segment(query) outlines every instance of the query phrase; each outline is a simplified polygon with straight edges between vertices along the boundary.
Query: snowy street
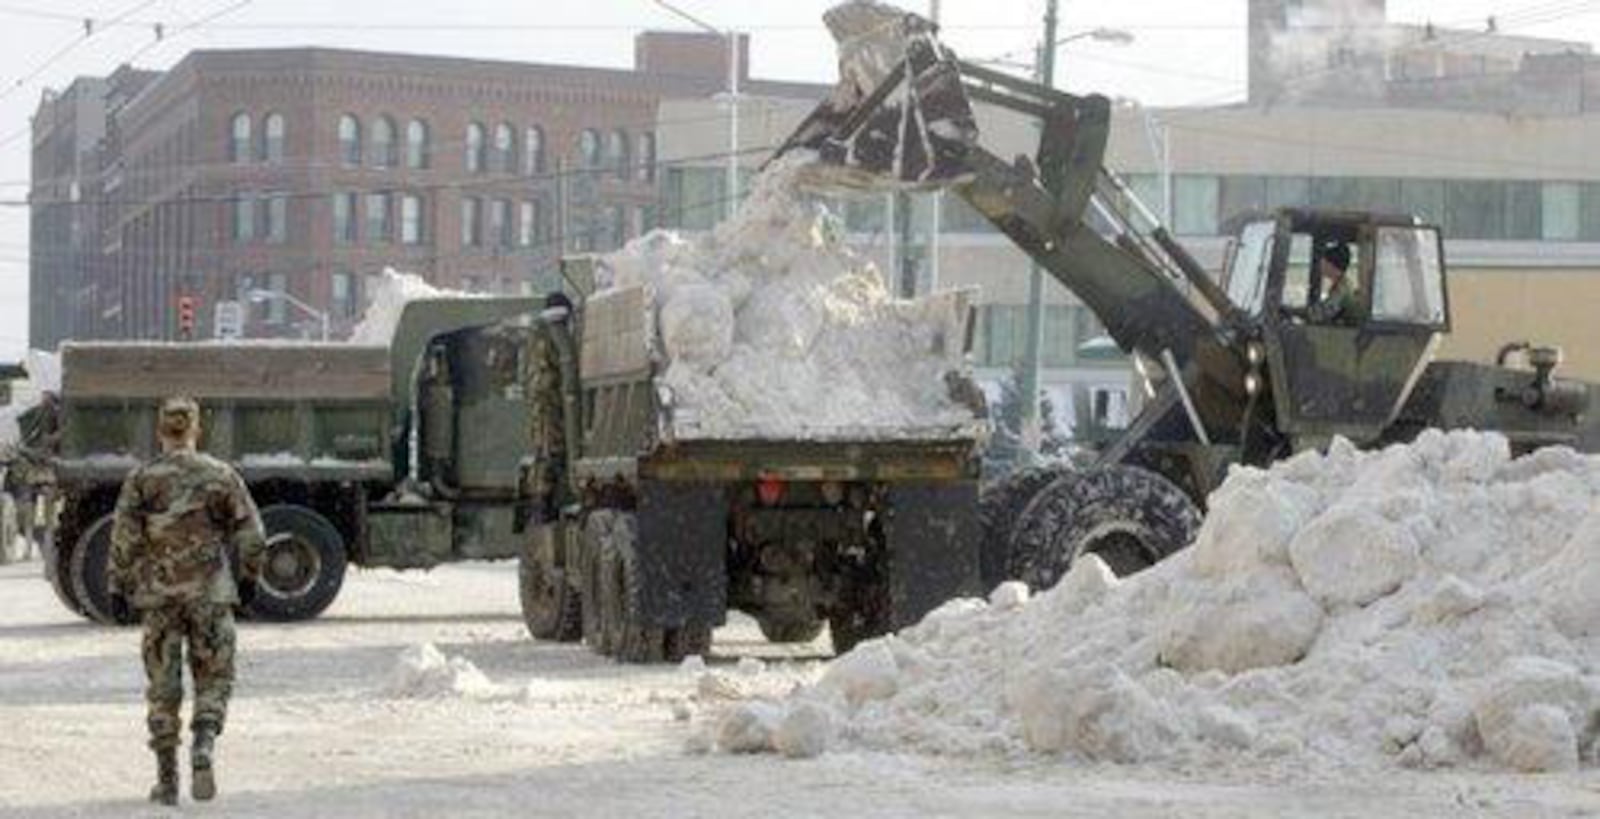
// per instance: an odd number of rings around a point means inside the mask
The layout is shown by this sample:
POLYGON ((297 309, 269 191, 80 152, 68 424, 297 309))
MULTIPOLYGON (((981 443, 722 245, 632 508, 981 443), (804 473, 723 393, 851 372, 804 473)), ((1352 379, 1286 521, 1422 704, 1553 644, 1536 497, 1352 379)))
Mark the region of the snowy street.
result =
MULTIPOLYGON (((517 616, 514 565, 480 564, 441 568, 431 573, 352 572, 337 604, 320 620, 296 625, 241 624, 241 672, 228 729, 219 746, 220 802, 200 810, 186 799, 179 812, 253 816, 634 815, 664 816, 825 815, 1373 816, 1580 816, 1600 813, 1600 774, 1543 777, 1379 771, 1368 777, 1294 771, 1196 770, 1074 765, 1041 757, 944 760, 928 756, 842 751, 806 761, 690 752, 689 739, 724 706, 695 671, 617 666, 576 647, 530 642, 517 616), (403 698, 396 693, 395 669, 402 651, 430 641, 449 657, 463 656, 486 675, 492 686, 403 698)), ((4 816, 116 816, 165 814, 142 801, 152 773, 144 732, 136 631, 94 627, 64 612, 31 563, 0 567, 0 812, 4 816)), ((728 690, 776 696, 819 672, 812 659, 778 660, 757 671, 737 658, 779 655, 743 620, 719 632, 710 674, 728 690)), ((801 654, 821 656, 827 640, 801 654)))

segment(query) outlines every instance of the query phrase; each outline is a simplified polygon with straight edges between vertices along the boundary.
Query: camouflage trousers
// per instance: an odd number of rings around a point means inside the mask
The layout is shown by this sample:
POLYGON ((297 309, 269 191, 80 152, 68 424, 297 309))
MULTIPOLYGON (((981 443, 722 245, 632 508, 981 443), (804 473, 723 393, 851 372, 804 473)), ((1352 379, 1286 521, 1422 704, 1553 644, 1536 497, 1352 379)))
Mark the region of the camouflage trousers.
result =
POLYGON ((189 666, 194 687, 193 724, 210 723, 221 734, 234 679, 235 631, 232 606, 199 600, 143 610, 142 654, 147 678, 147 717, 151 749, 173 748, 179 746, 182 723, 180 712, 183 698, 182 672, 186 645, 189 666))

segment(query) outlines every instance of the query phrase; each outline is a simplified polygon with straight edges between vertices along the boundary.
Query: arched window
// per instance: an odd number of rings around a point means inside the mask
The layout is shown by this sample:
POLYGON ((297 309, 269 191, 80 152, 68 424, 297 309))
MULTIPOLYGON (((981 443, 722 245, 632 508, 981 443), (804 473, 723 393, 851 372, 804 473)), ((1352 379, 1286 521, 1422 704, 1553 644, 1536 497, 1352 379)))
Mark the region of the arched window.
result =
POLYGON ((517 168, 515 138, 514 131, 511 125, 506 123, 501 123, 495 127, 494 138, 495 170, 499 172, 514 173, 517 168))
POLYGON ((601 140, 599 132, 594 129, 585 129, 581 134, 579 143, 581 167, 588 169, 596 169, 601 167, 601 140))
POLYGON ((251 135, 252 125, 250 115, 244 112, 239 112, 232 117, 230 125, 229 158, 234 163, 246 163, 250 157, 251 135))
POLYGON ((653 132, 644 132, 639 135, 638 139, 637 162, 637 176, 641 181, 654 182, 656 177, 656 164, 657 158, 656 139, 653 132))
POLYGON ((631 145, 627 132, 618 128, 608 134, 606 144, 606 159, 607 167, 615 173, 618 178, 626 180, 631 177, 631 145))
POLYGON ((476 122, 471 122, 467 128, 465 150, 465 165, 468 172, 481 173, 486 170, 486 136, 484 126, 476 122))
POLYGON ((430 130, 428 125, 425 121, 413 119, 409 122, 407 128, 407 166, 412 169, 427 169, 430 164, 430 130))
POLYGON ((376 167, 391 168, 398 165, 398 151, 396 127, 393 120, 387 116, 382 116, 374 122, 372 137, 372 160, 376 167))
POLYGON ((261 144, 260 158, 267 163, 277 164, 283 161, 285 153, 285 119, 280 113, 269 113, 263 121, 263 132, 261 144))
POLYGON ((524 137, 524 171, 529 175, 541 174, 545 172, 546 168, 544 131, 538 126, 533 126, 526 129, 524 137))
POLYGON ((341 115, 338 125, 338 134, 340 146, 340 155, 343 163, 348 166, 360 166, 362 154, 361 135, 361 124, 355 116, 350 114, 341 115))

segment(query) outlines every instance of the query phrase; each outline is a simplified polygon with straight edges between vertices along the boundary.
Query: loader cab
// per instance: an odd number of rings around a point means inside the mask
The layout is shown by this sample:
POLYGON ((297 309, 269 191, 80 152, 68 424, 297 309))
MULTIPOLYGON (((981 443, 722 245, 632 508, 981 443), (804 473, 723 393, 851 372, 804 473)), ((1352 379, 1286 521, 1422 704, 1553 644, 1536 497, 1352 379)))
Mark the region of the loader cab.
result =
POLYGON ((1258 323, 1278 424, 1300 448, 1323 446, 1337 434, 1362 444, 1379 442, 1431 358, 1440 334, 1448 331, 1448 308, 1442 247, 1437 229, 1405 216, 1286 209, 1273 216, 1244 223, 1229 259, 1223 288, 1258 323))

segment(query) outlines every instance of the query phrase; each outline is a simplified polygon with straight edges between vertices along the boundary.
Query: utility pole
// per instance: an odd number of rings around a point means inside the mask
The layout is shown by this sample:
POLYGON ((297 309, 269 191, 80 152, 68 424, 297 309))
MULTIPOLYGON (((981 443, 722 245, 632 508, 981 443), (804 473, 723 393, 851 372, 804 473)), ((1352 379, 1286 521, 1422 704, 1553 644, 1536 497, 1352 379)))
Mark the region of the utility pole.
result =
MULTIPOLYGON (((1021 435, 1023 445, 1032 454, 1039 450, 1042 434, 1039 408, 1041 352, 1045 311, 1043 301, 1043 274, 1039 265, 1034 261, 1030 266, 1029 297, 1026 328, 1025 353, 1020 391, 1022 400, 1021 435)), ((1047 0, 1044 21, 1044 35, 1038 52, 1037 67, 1039 82, 1046 87, 1053 87, 1057 28, 1058 22, 1058 0, 1047 0)))

